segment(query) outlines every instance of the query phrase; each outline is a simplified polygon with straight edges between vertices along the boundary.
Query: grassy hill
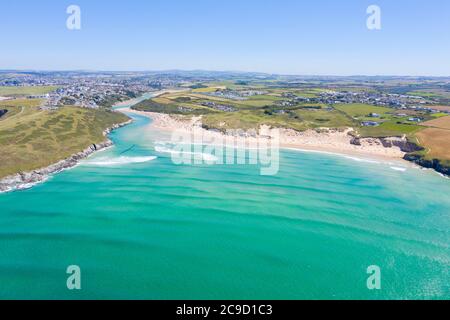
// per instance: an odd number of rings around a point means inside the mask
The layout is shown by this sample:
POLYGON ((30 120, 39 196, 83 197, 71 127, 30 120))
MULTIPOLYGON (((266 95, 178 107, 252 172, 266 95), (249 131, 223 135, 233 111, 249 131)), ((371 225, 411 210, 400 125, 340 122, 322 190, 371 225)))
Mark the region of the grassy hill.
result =
POLYGON ((10 110, 5 117, 0 118, 0 178, 16 173, 29 171, 41 168, 57 162, 83 150, 93 143, 100 143, 104 141, 103 131, 115 124, 127 121, 127 116, 112 111, 87 109, 74 107, 65 107, 55 111, 41 111, 38 107, 41 101, 31 100, 15 100, 14 106, 8 105, 11 101, 0 102, 0 108, 10 110))

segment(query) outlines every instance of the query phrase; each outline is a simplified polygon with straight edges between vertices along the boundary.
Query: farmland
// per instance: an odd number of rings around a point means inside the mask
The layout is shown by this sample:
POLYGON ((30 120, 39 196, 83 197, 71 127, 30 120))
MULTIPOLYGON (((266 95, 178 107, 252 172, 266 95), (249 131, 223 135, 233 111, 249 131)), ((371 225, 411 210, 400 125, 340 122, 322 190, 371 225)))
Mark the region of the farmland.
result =
POLYGON ((450 116, 445 116, 447 117, 440 117, 440 118, 428 121, 423 124, 424 126, 437 128, 450 130, 450 116))
POLYGON ((425 122, 423 125, 429 128, 422 130, 415 135, 417 139, 419 144, 425 147, 425 149, 422 153, 423 158, 429 160, 438 159, 450 165, 450 116, 448 116, 425 122))
POLYGON ((431 160, 434 159, 444 160, 445 162, 450 163, 450 131, 445 129, 431 128, 427 128, 417 133, 416 135, 418 142, 426 148, 424 155, 425 159, 431 160))

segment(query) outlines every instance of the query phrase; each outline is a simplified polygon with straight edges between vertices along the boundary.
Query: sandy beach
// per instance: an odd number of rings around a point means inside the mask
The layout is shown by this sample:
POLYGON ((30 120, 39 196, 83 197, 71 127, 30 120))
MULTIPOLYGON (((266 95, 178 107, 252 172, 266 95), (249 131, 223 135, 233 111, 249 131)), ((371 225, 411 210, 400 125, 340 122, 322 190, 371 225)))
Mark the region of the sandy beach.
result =
MULTIPOLYGON (((405 154, 400 148, 395 146, 389 147, 385 147, 380 139, 372 138, 360 139, 360 145, 351 144, 353 137, 348 134, 354 129, 349 128, 345 130, 335 130, 331 129, 311 130, 300 132, 290 129, 279 129, 280 137, 280 147, 286 149, 294 149, 339 154, 350 156, 389 161, 399 161, 407 163, 403 158, 405 154)), ((150 126, 159 130, 170 131, 180 130, 188 132, 195 130, 202 130, 210 136, 218 135, 224 137, 226 135, 215 131, 210 131, 201 128, 201 117, 194 117, 189 120, 180 117, 157 113, 136 111, 131 109, 126 109, 127 112, 138 114, 151 118, 153 121, 150 126)), ((269 127, 262 126, 259 132, 268 132, 269 127)), ((259 136, 254 139, 264 139, 265 136, 259 136)), ((392 139, 401 140, 400 138, 390 138, 392 139)), ((253 138, 245 137, 248 140, 253 138)))

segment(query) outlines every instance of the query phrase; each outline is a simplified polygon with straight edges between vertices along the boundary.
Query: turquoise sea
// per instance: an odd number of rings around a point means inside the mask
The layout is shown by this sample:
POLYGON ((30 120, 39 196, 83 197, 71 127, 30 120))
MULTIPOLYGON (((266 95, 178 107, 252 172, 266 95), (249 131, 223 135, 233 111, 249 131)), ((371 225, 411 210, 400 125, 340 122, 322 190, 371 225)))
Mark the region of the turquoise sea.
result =
POLYGON ((179 166, 172 163, 170 154, 155 152, 155 142, 167 140, 167 134, 147 129, 151 120, 133 114, 134 123, 111 134, 115 147, 97 154, 73 169, 54 176, 48 181, 29 190, 0 195, 0 299, 275 299, 450 299, 450 181, 434 173, 403 165, 392 165, 333 155, 286 150, 281 153, 280 173, 275 176, 261 176, 257 166, 179 166), (82 291, 69 291, 66 286, 68 265, 77 265, 81 268, 82 291), (367 290, 367 270, 372 264, 381 267, 382 290, 367 290))

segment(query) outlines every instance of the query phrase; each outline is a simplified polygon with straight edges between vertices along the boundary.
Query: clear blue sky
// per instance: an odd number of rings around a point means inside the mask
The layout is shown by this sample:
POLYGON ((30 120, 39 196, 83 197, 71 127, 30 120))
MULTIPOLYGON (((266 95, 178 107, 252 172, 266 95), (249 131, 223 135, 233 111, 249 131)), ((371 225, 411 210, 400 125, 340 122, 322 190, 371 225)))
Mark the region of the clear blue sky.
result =
POLYGON ((80 69, 103 70, 146 70, 187 69, 254 71, 289 74, 348 75, 360 74, 373 75, 450 75, 450 0, 308 0, 137 0, 26 0, 0 1, 0 69, 25 69, 58 70, 80 69), (382 31, 369 31, 366 27, 366 9, 371 4, 378 4, 382 10, 382 31), (66 8, 72 4, 80 5, 82 12, 82 30, 70 32, 66 27, 66 8))

